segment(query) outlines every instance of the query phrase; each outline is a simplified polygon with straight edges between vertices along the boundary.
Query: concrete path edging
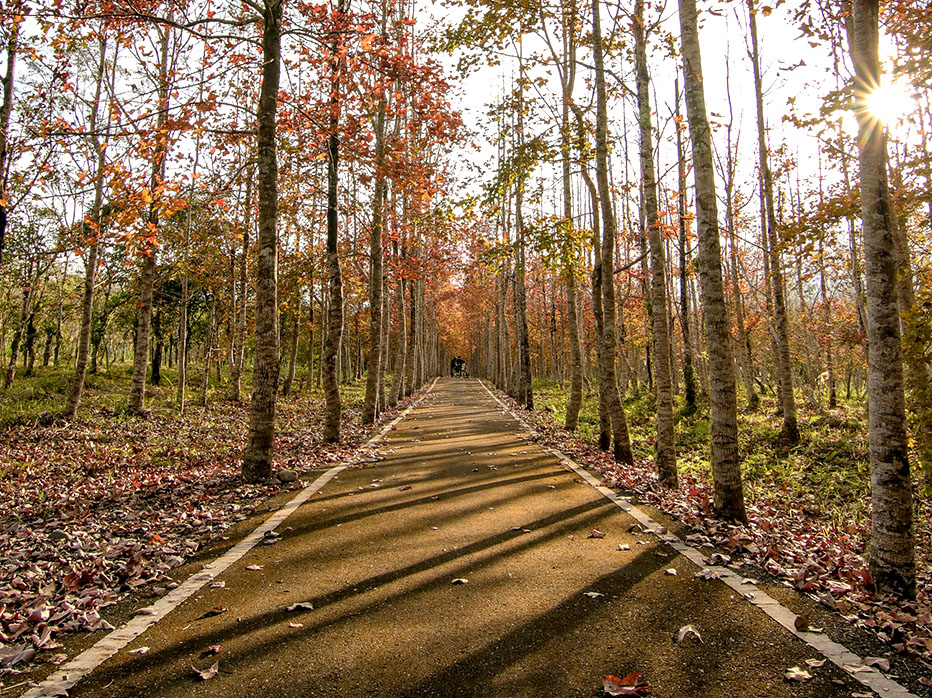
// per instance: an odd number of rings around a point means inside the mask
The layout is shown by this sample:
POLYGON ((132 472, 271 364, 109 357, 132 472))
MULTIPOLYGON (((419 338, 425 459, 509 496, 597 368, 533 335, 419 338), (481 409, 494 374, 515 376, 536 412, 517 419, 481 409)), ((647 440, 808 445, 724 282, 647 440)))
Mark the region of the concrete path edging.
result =
POLYGON ((204 567, 150 606, 137 611, 137 615, 101 639, 60 668, 37 686, 23 694, 21 698, 42 698, 52 696, 67 696, 69 690, 83 678, 153 626, 211 581, 243 557, 301 506, 342 471, 364 458, 366 448, 374 446, 399 422, 421 403, 430 394, 437 381, 436 377, 420 396, 391 421, 384 425, 348 459, 323 473, 223 555, 208 563, 204 567))
MULTIPOLYGON (((603 485, 592 473, 557 449, 538 444, 545 451, 556 457, 562 464, 573 471, 605 497, 645 527, 645 533, 651 533, 686 558, 701 570, 706 569, 713 571, 720 580, 783 627, 882 698, 918 698, 903 686, 873 667, 864 667, 863 658, 821 633, 801 632, 795 629, 796 614, 765 592, 743 582, 742 578, 729 568, 710 564, 703 553, 669 532, 641 509, 622 498, 612 489, 603 485)), ((531 434, 536 430, 531 425, 490 390, 484 380, 478 380, 487 393, 516 421, 531 434)))

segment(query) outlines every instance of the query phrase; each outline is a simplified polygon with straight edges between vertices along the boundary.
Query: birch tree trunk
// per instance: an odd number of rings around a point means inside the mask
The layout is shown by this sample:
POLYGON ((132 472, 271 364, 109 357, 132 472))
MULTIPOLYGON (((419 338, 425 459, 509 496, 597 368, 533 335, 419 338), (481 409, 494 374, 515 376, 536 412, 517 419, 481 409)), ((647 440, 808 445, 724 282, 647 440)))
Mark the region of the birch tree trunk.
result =
POLYGON ((870 570, 879 588, 892 590, 910 597, 915 594, 915 557, 912 527, 912 488, 909 468, 905 409, 903 363, 897 295, 896 253, 887 175, 887 150, 884 126, 870 113, 866 104, 867 96, 880 82, 881 73, 878 49, 878 0, 853 0, 853 38, 851 54, 855 70, 856 115, 858 120, 862 226, 864 239, 864 265, 866 279, 869 351, 869 413, 871 477, 872 527, 870 545, 870 570))
POLYGON ((255 328, 254 340, 255 352, 249 420, 249 436, 242 464, 242 473, 245 480, 254 482, 268 478, 271 474, 274 452, 275 416, 280 366, 279 362, 280 342, 278 322, 277 255, 278 177, 276 143, 276 113, 281 64, 281 25, 284 0, 264 0, 262 45, 263 51, 262 78, 257 115, 257 175, 258 211, 255 328))
POLYGON ((672 371, 670 361, 670 338, 667 320, 667 305, 665 275, 665 258, 658 209, 649 90, 649 77, 646 48, 646 28, 644 24, 643 0, 637 0, 634 22, 636 75, 639 114, 642 193, 646 218, 646 231, 650 249, 651 306, 656 390, 656 465, 661 484, 676 488, 677 480, 673 410, 672 371))
POLYGON ((679 0, 682 54, 684 63, 685 95, 692 145, 696 194, 701 296, 710 374, 711 458, 714 486, 714 508, 717 516, 747 522, 744 500, 738 448, 736 392, 734 365, 731 343, 731 328, 724 297, 713 160, 709 125, 705 103, 696 7, 696 0, 679 0))
POLYGON ((237 403, 241 401, 241 386, 245 355, 245 339, 246 329, 248 258, 250 231, 252 223, 252 172, 250 168, 247 172, 243 229, 243 239, 239 283, 239 304, 237 308, 236 328, 234 333, 233 352, 231 368, 230 400, 237 403))
POLYGON ((788 331, 788 322, 781 259, 773 194, 773 180, 770 168, 763 109, 763 100, 755 5, 754 0, 747 0, 749 11, 750 38, 756 102, 759 158, 766 211, 766 225, 770 257, 770 268, 774 307, 777 354, 776 359, 780 385, 780 400, 783 411, 782 437, 791 444, 799 443, 799 433, 793 385, 793 373, 788 331))
POLYGON ((625 414, 621 402, 616 379, 615 362, 616 343, 614 283, 614 251, 616 228, 608 176, 607 121, 607 106, 602 43, 599 12, 599 0, 592 0, 593 22, 593 46, 597 103, 596 136, 596 167, 602 228, 601 252, 602 284, 602 305, 603 323, 601 340, 603 347, 601 372, 607 388, 607 405, 612 426, 613 454, 617 462, 633 464, 633 459, 625 414))

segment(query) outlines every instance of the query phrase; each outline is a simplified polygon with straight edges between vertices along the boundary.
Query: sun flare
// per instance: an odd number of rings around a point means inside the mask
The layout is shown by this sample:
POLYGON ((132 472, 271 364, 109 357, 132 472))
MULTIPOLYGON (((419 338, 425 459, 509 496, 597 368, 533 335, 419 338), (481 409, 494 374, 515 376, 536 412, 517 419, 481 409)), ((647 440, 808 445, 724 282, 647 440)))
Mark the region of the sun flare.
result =
POLYGON ((909 93, 901 84, 884 81, 866 96, 866 104, 868 112, 879 121, 888 126, 895 124, 900 118, 911 111, 914 105, 909 93))

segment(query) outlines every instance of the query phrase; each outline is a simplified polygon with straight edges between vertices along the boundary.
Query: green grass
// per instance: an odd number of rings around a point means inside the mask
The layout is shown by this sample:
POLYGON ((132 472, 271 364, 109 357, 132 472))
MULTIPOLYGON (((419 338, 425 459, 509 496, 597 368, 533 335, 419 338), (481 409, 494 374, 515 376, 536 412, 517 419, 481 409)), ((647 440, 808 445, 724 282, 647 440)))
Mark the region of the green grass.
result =
MULTIPOLYGON (((866 419, 861 405, 850 402, 823 416, 799 402, 801 443, 791 448, 780 442, 781 417, 777 414, 774 396, 762 396, 760 408, 756 412, 739 411, 739 442, 746 493, 752 502, 777 497, 789 501, 818 503, 824 515, 840 526, 847 521, 864 522, 868 516, 869 488, 869 460, 866 419)), ((710 426, 706 404, 701 403, 694 413, 687 416, 678 396, 676 407, 676 435, 679 471, 708 479, 710 426)), ((642 388, 640 396, 625 395, 624 402, 633 451, 638 458, 652 458, 655 430, 654 396, 642 388)), ((534 383, 535 403, 539 409, 549 408, 557 425, 565 419, 568 388, 538 378, 534 383)), ((596 444, 598 429, 598 396, 594 391, 584 395, 578 433, 587 442, 596 444)), ((739 406, 746 404, 739 394, 739 406)))

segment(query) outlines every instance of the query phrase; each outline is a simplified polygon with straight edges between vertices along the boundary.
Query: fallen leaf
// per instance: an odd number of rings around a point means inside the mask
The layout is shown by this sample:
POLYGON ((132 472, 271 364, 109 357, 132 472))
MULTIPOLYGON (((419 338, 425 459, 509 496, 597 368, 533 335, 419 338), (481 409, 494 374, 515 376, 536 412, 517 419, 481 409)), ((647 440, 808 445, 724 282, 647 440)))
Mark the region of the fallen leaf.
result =
POLYGON ((468 580, 464 578, 455 578, 457 579, 453 579, 451 583, 454 585, 458 585, 467 584, 468 580))
POLYGON ((592 538, 600 539, 605 538, 605 533, 600 531, 596 529, 592 529, 590 535, 587 537, 592 538))
POLYGON ((288 624, 288 627, 294 629, 299 629, 304 627, 305 626, 301 623, 292 622, 288 624))
POLYGON ((689 638, 693 637, 701 643, 702 643, 702 638, 695 626, 691 624, 681 627, 674 637, 677 644, 680 644, 689 638))
POLYGON ((799 632, 807 632, 809 629, 809 618, 807 614, 804 613, 797 616, 794 621, 794 625, 795 629, 799 632))
POLYGON ((150 647, 146 646, 142 646, 140 647, 129 651, 130 654, 137 654, 141 655, 150 651, 150 647))
POLYGON ((249 565, 245 567, 246 570, 251 571, 258 571, 263 569, 263 565, 258 565, 252 564, 254 565, 249 565))
POLYGON ((890 664, 889 659, 877 657, 865 657, 862 663, 866 666, 871 666, 875 667, 881 671, 886 673, 890 671, 890 664))
POLYGON ((300 611, 306 611, 315 610, 311 602, 298 602, 287 607, 287 611, 291 612, 300 611))
POLYGON ((205 681, 213 678, 219 673, 219 662, 215 662, 211 667, 205 670, 201 670, 196 667, 192 666, 194 672, 201 680, 205 681))
POLYGON ((665 575, 676 576, 677 576, 678 572, 677 572, 676 568, 667 568, 665 571, 665 575))
POLYGON ((197 618, 195 620, 200 620, 212 617, 226 613, 228 609, 219 605, 214 608, 206 612, 197 618))
POLYGON ((629 551, 632 547, 628 544, 619 544, 618 546, 618 550, 623 551, 629 551))
POLYGON ((615 697, 620 696, 641 696, 650 693, 652 688, 651 685, 640 681, 640 673, 633 672, 621 678, 613 675, 607 675, 603 677, 603 685, 602 690, 604 695, 615 697))
POLYGON ((863 673, 873 671, 872 667, 863 665, 858 666, 846 664, 844 663, 843 668, 850 673, 854 674, 859 673, 863 673))
POLYGON ((704 568, 699 572, 694 574, 694 577, 697 578, 709 580, 718 579, 722 577, 722 573, 716 570, 709 568, 704 568))
POLYGON ((584 595, 591 598, 597 598, 602 597, 605 595, 603 593, 591 591, 589 592, 585 592, 584 595))
POLYGON ((820 660, 814 659, 807 659, 805 662, 809 669, 820 668, 825 664, 826 660, 824 659, 820 660))
POLYGON ((813 678, 811 674, 797 666, 787 668, 785 675, 785 679, 789 681, 805 682, 813 678))

